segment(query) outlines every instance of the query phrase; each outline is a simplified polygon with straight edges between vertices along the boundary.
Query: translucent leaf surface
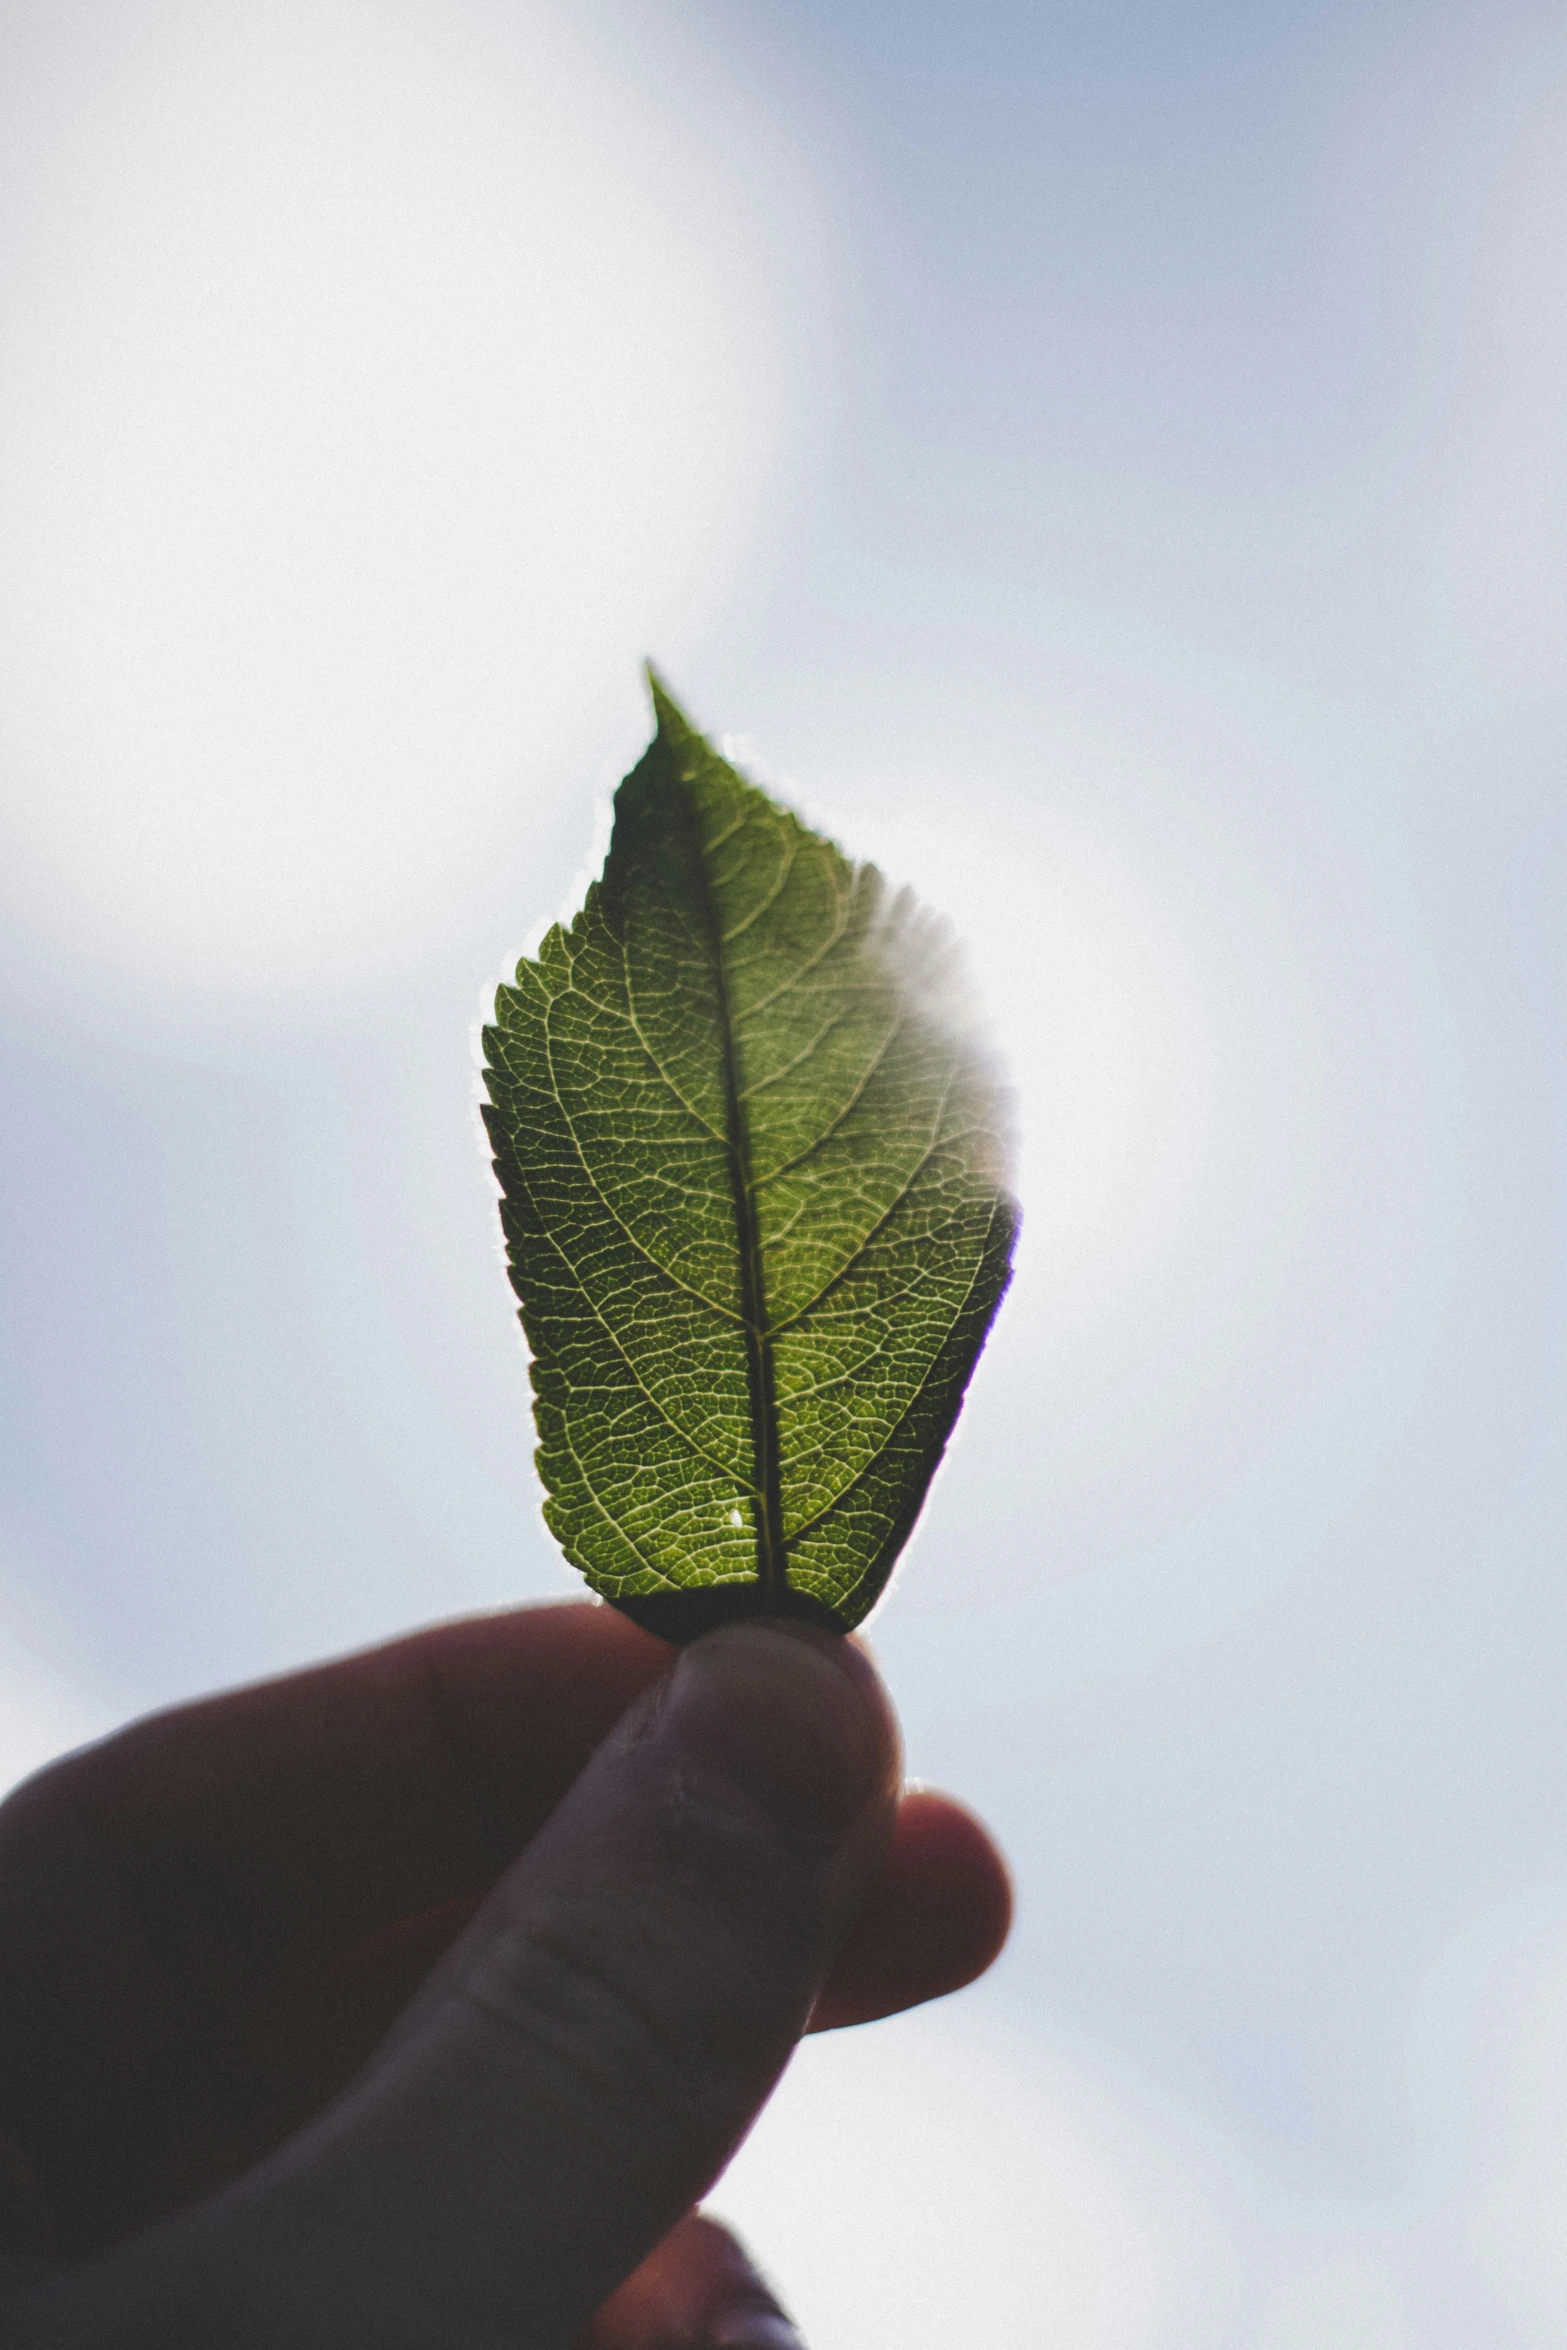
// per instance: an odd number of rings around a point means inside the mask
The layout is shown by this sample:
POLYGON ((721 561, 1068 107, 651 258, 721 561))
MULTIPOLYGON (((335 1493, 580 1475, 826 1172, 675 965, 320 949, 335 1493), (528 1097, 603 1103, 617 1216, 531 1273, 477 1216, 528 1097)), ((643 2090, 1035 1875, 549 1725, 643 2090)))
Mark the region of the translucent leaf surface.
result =
POLYGON ((606 870, 569 928, 556 927, 498 995, 485 1072, 508 1255, 529 1343, 547 1523, 596 1591, 673 1639, 750 1612, 795 1613, 850 1628, 870 1609, 912 1527, 1008 1277, 1017 1212, 1006 1186, 1006 1098, 964 1012, 956 945, 945 925, 749 784, 698 735, 655 683, 656 739, 620 789, 606 870))

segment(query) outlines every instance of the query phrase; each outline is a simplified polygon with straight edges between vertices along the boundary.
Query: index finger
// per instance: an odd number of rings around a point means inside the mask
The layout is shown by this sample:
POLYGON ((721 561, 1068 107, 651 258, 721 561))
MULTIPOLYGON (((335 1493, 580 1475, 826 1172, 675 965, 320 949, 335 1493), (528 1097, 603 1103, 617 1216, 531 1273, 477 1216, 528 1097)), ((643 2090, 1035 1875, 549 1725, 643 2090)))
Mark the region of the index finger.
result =
POLYGON ((61 1841, 75 1842, 77 1865, 111 1863, 141 1913, 150 1894, 165 1917, 158 1938, 170 1966, 192 1989, 221 1996, 234 1964, 282 1966, 337 1952, 395 1918, 487 1885, 543 1822, 632 1699, 669 1664, 672 1650, 611 1609, 567 1602, 454 1621, 318 1667, 154 1715, 40 1774, 0 1809, 0 1863, 13 1872, 47 1839, 52 1877, 61 1877, 61 1841))
POLYGON ((297 2126, 365 2060, 412 1986, 406 1966, 355 1979, 342 1957, 395 1920, 461 1905, 442 1942, 548 1816, 629 1702, 668 1662, 666 1647, 608 1609, 566 1604, 453 1623, 311 1671, 157 1715, 44 1771, 0 1808, 0 2125, 31 2177, 39 2247, 84 2253, 236 2174, 297 2126))

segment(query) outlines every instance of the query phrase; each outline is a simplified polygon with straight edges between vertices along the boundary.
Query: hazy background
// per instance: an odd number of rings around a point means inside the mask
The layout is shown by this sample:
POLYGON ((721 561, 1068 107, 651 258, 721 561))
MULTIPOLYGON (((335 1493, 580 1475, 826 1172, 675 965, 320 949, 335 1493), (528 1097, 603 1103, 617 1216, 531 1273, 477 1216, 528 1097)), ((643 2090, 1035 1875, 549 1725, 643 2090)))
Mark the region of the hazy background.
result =
POLYGON ((1019 1872, 1018 1935, 992 1982, 940 2011, 810 2047, 723 2191, 825 2350, 1531 2350, 1567 2340, 1567 1708, 1563 1708, 1562 759, 1567 743, 1567 28, 1554 5, 764 0, 117 5, 0 8, 0 1393, 0 1778, 142 1709, 462 1611, 569 1586, 537 1515, 525 1381, 476 1131, 473 1025, 499 971, 577 891, 646 726, 635 663, 652 649, 700 722, 964 924, 1024 1098, 1025 1253, 953 1456, 875 1632, 920 1772, 962 1790, 999 1825, 1019 1872))

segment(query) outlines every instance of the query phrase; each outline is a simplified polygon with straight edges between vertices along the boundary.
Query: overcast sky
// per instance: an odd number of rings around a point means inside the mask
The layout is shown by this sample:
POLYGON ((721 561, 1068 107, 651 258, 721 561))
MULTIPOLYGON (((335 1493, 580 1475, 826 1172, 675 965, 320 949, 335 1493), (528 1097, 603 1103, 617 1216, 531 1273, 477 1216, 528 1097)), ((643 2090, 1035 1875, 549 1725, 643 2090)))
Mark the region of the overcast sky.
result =
POLYGON ((578 894, 643 733, 642 654, 757 774, 959 918, 1023 1102, 1025 1249, 955 1449, 872 1635, 906 1715, 913 1765, 986 1809, 1016 1860, 1019 1932, 993 1982, 940 2011, 811 2048, 723 2192, 827 2349, 1544 2350, 1567 2337, 1567 1610, 1563 1610, 1563 638, 1567 623, 1567 24, 1548 6, 770 1, 0 6, 0 1422, 0 1777, 147 1708, 458 1612, 569 1587, 537 1512, 526 1388, 476 1130, 473 1027, 498 974, 578 894))

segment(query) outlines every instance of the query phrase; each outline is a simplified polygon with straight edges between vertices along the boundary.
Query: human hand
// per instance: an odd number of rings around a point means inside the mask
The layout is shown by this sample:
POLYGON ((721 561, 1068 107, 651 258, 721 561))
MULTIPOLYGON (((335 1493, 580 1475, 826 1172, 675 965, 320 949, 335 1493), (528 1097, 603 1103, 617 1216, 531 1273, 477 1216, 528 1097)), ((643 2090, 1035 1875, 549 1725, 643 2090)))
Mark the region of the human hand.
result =
POLYGON ((450 1625, 343 1662, 156 1717, 41 1774, 0 1810, 0 2248, 0 2335, 35 2350, 565 2350, 691 2350, 795 2340, 730 2238, 690 2212, 745 2132, 803 2027, 867 2020, 954 1988, 987 1965, 1007 1929, 1006 1876, 983 1830, 943 1797, 898 1793, 898 1739, 886 1698, 861 1652, 831 1636, 752 1625, 709 1636, 679 1657, 610 1610, 569 1604, 450 1625))

